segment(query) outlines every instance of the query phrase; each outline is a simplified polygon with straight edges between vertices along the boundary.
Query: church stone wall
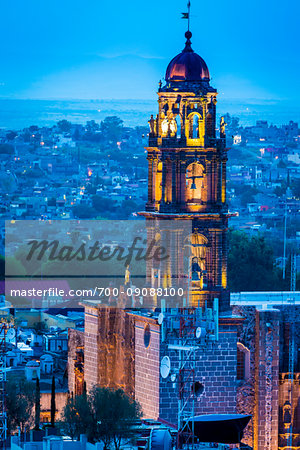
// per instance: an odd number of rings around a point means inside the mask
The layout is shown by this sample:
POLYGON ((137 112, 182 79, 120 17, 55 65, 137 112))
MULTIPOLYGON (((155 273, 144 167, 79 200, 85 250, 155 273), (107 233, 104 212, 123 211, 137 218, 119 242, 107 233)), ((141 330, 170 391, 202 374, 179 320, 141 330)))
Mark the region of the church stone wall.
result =
POLYGON ((92 387, 100 382, 99 377, 99 362, 98 339, 99 323, 98 314, 98 308, 86 307, 85 310, 85 348, 84 353, 85 367, 85 371, 84 376, 86 384, 87 391, 90 391, 92 387))
POLYGON ((84 348, 84 332, 76 329, 69 328, 68 331, 68 389, 70 393, 75 393, 75 369, 74 365, 76 357, 76 352, 79 347, 84 348))
MULTIPOLYGON (((198 381, 204 385, 204 392, 195 400, 195 415, 205 414, 222 413, 227 414, 236 413, 236 381, 237 329, 236 325, 225 321, 224 319, 220 321, 219 340, 217 343, 210 343, 202 350, 198 350, 196 354, 195 373, 195 381, 198 381)), ((177 385, 172 385, 169 376, 167 380, 160 379, 160 418, 165 420, 177 426, 178 396, 178 389, 177 385)), ((178 352, 173 351, 169 353, 171 361, 171 367, 178 367, 178 352)), ((166 353, 161 353, 162 357, 166 353)))
POLYGON ((255 360, 255 399, 254 422, 254 450, 278 450, 278 421, 279 399, 278 393, 279 389, 279 310, 271 310, 265 311, 261 310, 256 312, 256 337, 255 360))
POLYGON ((159 415, 159 389, 160 367, 160 326, 154 321, 143 320, 143 317, 137 317, 135 325, 135 398, 140 404, 142 408, 144 418, 158 419, 159 415), (150 342, 148 347, 145 346, 144 337, 145 327, 150 326, 150 342))

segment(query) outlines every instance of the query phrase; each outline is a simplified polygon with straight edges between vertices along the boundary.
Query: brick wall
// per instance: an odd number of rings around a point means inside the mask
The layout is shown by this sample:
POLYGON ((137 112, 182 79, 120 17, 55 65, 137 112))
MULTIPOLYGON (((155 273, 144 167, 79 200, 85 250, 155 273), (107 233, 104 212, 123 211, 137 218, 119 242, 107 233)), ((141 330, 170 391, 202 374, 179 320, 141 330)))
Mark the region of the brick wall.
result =
MULTIPOLYGON (((51 412, 51 392, 41 392, 40 402, 41 410, 41 418, 42 420, 50 422, 51 412)), ((63 410, 66 404, 68 396, 68 392, 56 392, 55 395, 55 401, 56 409, 55 420, 57 421, 61 419, 62 418, 63 410)))
POLYGON ((98 310, 99 322, 98 353, 98 375, 99 379, 98 383, 102 386, 114 389, 122 388, 128 396, 134 397, 135 376, 134 357, 134 322, 133 317, 120 308, 101 308, 98 310))
MULTIPOLYGON (((204 393, 196 399, 195 406, 195 414, 227 413, 228 414, 236 412, 236 366, 237 344, 237 327, 230 320, 220 319, 219 343, 210 343, 202 350, 196 350, 195 377, 195 381, 201 382, 204 386, 204 393)), ((166 380, 160 379, 160 406, 159 417, 175 425, 177 424, 178 399, 178 388, 177 384, 173 386, 169 376, 166 380)), ((173 351, 168 353, 171 360, 171 367, 178 367, 178 352, 173 351)), ((167 353, 162 346, 161 357, 167 353)))
POLYGON ((143 417, 148 418, 157 419, 159 416, 159 386, 160 342, 160 326, 153 320, 148 320, 141 317, 136 319, 135 326, 135 398, 141 405, 143 412, 143 417), (148 324, 150 328, 150 342, 148 348, 145 347, 144 338, 144 330, 148 324))
POLYGON ((98 348, 98 333, 99 329, 98 320, 98 308, 86 307, 85 310, 85 335, 84 342, 85 340, 84 361, 85 372, 84 374, 87 390, 88 392, 92 387, 92 386, 99 383, 99 363, 98 359, 99 355, 98 348))
POLYGON ((70 328, 68 330, 68 389, 70 393, 75 393, 75 381, 74 364, 74 360, 76 357, 76 348, 84 346, 84 333, 85 332, 70 328))

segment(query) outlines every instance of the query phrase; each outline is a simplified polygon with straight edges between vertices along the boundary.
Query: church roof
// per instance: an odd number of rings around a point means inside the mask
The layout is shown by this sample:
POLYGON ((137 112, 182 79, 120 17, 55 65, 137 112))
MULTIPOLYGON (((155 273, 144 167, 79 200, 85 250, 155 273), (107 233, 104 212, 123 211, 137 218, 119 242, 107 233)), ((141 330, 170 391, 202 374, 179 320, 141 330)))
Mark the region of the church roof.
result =
POLYGON ((210 76, 207 66, 204 60, 196 53, 195 53, 191 47, 191 40, 192 34, 189 30, 184 34, 187 39, 185 47, 182 52, 173 58, 169 64, 167 68, 165 77, 166 81, 196 81, 209 80, 210 76))

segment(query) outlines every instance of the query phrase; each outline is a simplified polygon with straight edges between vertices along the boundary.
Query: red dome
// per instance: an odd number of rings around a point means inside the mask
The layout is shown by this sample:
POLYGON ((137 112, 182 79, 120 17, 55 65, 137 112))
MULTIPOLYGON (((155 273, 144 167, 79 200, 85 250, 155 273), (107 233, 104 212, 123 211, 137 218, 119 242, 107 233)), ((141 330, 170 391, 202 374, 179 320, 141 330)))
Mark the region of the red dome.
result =
POLYGON ((187 31, 185 35, 187 38, 186 45, 183 51, 172 59, 167 68, 165 77, 166 81, 194 81, 209 80, 210 76, 207 66, 204 60, 197 54, 193 50, 192 51, 190 37, 191 39, 192 33, 187 31))

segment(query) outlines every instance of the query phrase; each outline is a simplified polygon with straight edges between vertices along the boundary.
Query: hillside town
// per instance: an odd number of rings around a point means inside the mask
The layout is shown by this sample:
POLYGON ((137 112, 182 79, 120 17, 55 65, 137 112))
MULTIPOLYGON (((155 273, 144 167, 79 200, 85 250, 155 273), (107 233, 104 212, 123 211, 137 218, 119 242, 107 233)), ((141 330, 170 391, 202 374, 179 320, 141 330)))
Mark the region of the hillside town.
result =
MULTIPOLYGON (((147 127, 130 128, 125 126, 120 118, 112 116, 99 123, 91 120, 84 125, 74 125, 64 119, 52 127, 31 126, 22 130, 0 130, 1 178, 0 182, 1 246, 3 254, 4 234, 4 221, 11 219, 41 220, 64 219, 135 219, 147 200, 147 163, 145 152, 149 131, 147 127)), ((230 219, 230 226, 251 234, 259 232, 274 244, 274 251, 280 262, 282 249, 278 243, 282 241, 285 216, 287 225, 287 245, 299 247, 300 238, 299 214, 300 206, 300 159, 299 155, 300 141, 298 124, 291 120, 288 124, 276 126, 259 119, 254 126, 241 127, 238 118, 225 114, 228 153, 227 178, 227 200, 231 211, 238 212, 238 216, 230 219)))

